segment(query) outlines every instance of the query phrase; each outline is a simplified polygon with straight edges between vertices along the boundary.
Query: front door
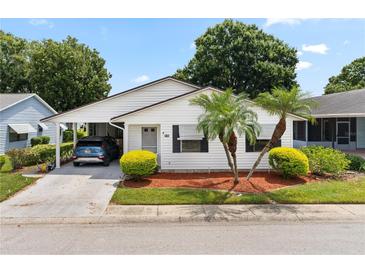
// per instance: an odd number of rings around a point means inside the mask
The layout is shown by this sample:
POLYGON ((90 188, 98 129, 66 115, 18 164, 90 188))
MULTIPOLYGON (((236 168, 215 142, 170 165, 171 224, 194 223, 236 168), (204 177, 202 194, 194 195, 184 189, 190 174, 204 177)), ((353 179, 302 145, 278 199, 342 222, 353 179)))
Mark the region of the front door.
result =
POLYGON ((346 121, 338 121, 337 124, 337 144, 340 145, 349 145, 350 141, 350 122, 346 121))
POLYGON ((155 127, 142 127, 142 149, 144 150, 148 150, 152 152, 157 153, 157 128, 155 127))

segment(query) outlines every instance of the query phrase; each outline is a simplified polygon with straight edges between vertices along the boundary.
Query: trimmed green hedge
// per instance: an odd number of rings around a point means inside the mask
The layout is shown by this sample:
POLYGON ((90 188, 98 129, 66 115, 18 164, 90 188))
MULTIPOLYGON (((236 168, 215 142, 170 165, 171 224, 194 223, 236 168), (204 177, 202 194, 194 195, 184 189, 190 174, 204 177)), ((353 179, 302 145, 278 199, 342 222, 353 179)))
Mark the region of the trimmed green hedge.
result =
MULTIPOLYGON (((73 140, 73 130, 69 129, 63 132, 63 142, 72 142, 73 140)), ((86 136, 87 136, 87 135, 86 131, 82 130, 77 130, 77 139, 80 139, 86 136)))
POLYGON ((40 144, 49 144, 50 140, 50 137, 48 136, 37 136, 39 137, 34 137, 30 139, 31 145, 32 147, 40 144))
POLYGON ((270 150, 269 155, 269 163, 271 167, 282 174, 284 178, 293 177, 302 175, 303 176, 307 175, 309 171, 309 166, 308 159, 304 153, 294 148, 278 147, 270 150))
MULTIPOLYGON (((55 162, 55 157, 56 149, 55 145, 45 144, 41 144, 30 148, 12 149, 5 153, 10 157, 13 164, 14 168, 20 168, 24 166, 29 166, 47 162, 55 162)), ((69 159, 72 155, 73 151, 73 143, 61 143, 60 148, 61 160, 65 160, 69 159)))
POLYGON ((302 147, 301 150, 308 157, 309 161, 310 171, 314 174, 322 175, 328 173, 326 174, 338 175, 344 172, 348 168, 350 161, 346 157, 345 153, 328 147, 318 146, 310 146, 306 147, 302 147))
POLYGON ((120 160, 121 169, 124 174, 137 178, 153 174, 157 168, 157 156, 155 153, 145 150, 133 150, 135 151, 130 151, 122 156, 120 160))
POLYGON ((350 161, 348 169, 350 170, 357 171, 365 171, 365 159, 357 155, 350 154, 346 154, 346 158, 350 161))

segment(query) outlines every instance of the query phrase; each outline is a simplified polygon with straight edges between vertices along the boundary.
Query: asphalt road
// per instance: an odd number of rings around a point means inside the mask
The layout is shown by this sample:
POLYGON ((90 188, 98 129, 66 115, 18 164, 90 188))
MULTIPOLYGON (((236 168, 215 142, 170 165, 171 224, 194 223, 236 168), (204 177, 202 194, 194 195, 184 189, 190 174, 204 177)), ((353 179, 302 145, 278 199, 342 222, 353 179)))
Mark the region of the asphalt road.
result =
POLYGON ((342 223, 281 223, 260 222, 262 223, 221 223, 167 224, 108 224, 84 225, 2 225, 0 233, 0 254, 365 254, 365 223, 348 222, 342 223))

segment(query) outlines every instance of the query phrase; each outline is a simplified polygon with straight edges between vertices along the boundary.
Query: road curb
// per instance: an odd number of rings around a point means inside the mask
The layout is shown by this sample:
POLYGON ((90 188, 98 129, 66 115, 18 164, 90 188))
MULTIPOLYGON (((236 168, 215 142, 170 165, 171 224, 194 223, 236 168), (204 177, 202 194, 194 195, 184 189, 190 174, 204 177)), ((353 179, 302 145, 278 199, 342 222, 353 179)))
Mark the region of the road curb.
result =
POLYGON ((270 221, 275 222, 304 222, 327 221, 352 221, 365 222, 365 205, 192 205, 170 206, 127 206, 111 205, 106 210, 103 215, 95 216, 71 217, 1 217, 0 222, 2 225, 41 224, 117 224, 140 223, 181 223, 204 222, 208 223, 213 222, 266 222, 270 221))

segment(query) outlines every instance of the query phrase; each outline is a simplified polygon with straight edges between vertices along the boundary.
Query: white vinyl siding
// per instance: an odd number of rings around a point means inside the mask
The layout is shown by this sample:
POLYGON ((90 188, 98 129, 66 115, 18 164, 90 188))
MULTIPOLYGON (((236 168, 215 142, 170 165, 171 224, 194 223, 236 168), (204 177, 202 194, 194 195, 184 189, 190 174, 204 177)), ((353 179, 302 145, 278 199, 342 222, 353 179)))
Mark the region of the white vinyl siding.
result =
MULTIPOLYGON (((209 142, 209 153, 172 153, 172 125, 185 125, 197 124, 197 119, 202 112, 200 107, 190 105, 189 100, 199 93, 195 93, 139 112, 120 118, 118 121, 123 121, 127 124, 135 125, 136 124, 160 124, 160 134, 158 135, 161 143, 161 150, 160 154, 161 160, 161 168, 164 170, 213 170, 228 169, 226 157, 222 145, 218 139, 209 142)), ((254 152, 248 153, 245 152, 245 136, 238 137, 238 148, 237 152, 239 169, 250 169, 257 157, 259 153, 254 152)), ((278 118, 270 115, 262 109, 257 107, 251 108, 258 113, 258 120, 260 124, 274 124, 278 122, 278 118)), ((292 136, 292 118, 287 118, 287 129, 282 138, 282 147, 292 147, 293 143, 292 136)), ((132 139, 139 139, 138 135, 140 131, 132 129, 135 126, 129 126, 129 133, 128 138, 130 146, 128 150, 141 148, 139 143, 132 139)), ((268 160, 266 154, 258 169, 269 169, 268 160)), ((209 91, 203 91, 209 93, 209 91)))
POLYGON ((38 124, 40 120, 46 117, 54 114, 53 112, 34 96, 33 96, 15 105, 0 112, 0 154, 4 153, 10 149, 15 148, 22 148, 30 146, 30 138, 38 136, 50 136, 50 143, 55 143, 55 126, 51 123, 45 123, 48 129, 40 132, 38 129, 38 124), (9 131, 10 129, 9 124, 28 124, 32 126, 37 132, 30 132, 28 135, 26 140, 17 141, 13 142, 9 142, 9 131))
POLYGON ((170 79, 159 83, 153 84, 134 91, 128 92, 100 102, 83 107, 62 115, 51 118, 51 121, 58 122, 77 122, 81 123, 86 122, 107 122, 112 118, 158 102, 183 94, 196 89, 196 88, 190 86, 170 79))
POLYGON ((357 148, 365 148, 365 117, 358 117, 357 120, 357 148))

